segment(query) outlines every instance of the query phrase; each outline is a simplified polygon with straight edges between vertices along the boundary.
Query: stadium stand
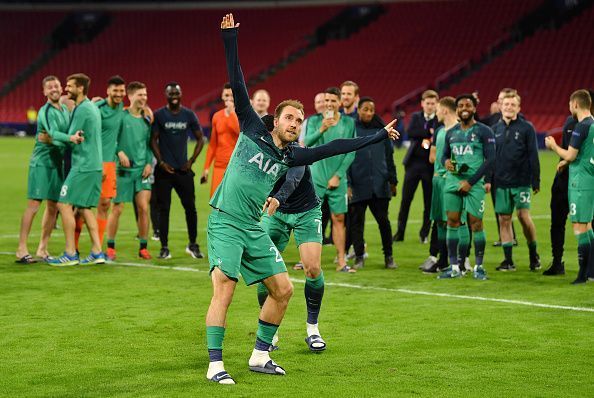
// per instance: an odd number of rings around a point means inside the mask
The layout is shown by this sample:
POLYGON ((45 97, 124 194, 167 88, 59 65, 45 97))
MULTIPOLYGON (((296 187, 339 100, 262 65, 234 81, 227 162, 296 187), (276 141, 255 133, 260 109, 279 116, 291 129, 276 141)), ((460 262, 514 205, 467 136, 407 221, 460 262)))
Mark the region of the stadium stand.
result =
MULTIPOLYGON (((24 119, 24 110, 30 105, 40 106, 39 83, 44 75, 53 74, 63 78, 74 72, 83 71, 92 78, 91 95, 104 95, 104 83, 111 75, 118 74, 129 80, 140 80, 147 84, 154 105, 162 103, 161 89, 169 80, 176 80, 182 85, 187 103, 209 91, 218 90, 227 79, 221 42, 215 33, 221 10, 185 10, 181 11, 169 11, 117 12, 112 14, 112 24, 90 44, 71 44, 34 74, 23 84, 0 101, 0 121, 19 121, 24 119)), ((246 76, 254 74, 280 58, 284 52, 305 40, 306 34, 336 13, 342 7, 320 7, 313 17, 309 8, 284 9, 263 9, 257 13, 237 11, 237 18, 245 23, 241 39, 250 44, 250 50, 241 54, 246 76)), ((38 13, 23 13, 18 15, 20 23, 35 27, 35 32, 49 32, 52 28, 52 21, 38 13), (27 21, 39 22, 39 26, 32 24, 27 21)), ((19 56, 16 69, 24 67, 27 59, 31 60, 42 50, 41 45, 24 52, 13 43, 12 52, 19 56)), ((27 47, 35 39, 21 28, 20 33, 27 47)), ((5 79, 17 71, 13 69, 1 72, 5 79)))
POLYGON ((522 97, 522 110, 536 126, 538 131, 547 131, 562 125, 568 115, 567 104, 570 93, 579 88, 589 88, 594 86, 594 55, 591 35, 594 16, 594 7, 592 7, 558 30, 544 30, 527 39, 477 73, 448 89, 449 93, 469 92, 478 89, 482 102, 479 110, 483 116, 488 113, 489 104, 496 99, 500 89, 504 87, 512 87, 517 89, 522 97))
MULTIPOLYGON (((319 28, 346 9, 340 5, 309 8, 264 8, 255 12, 236 10, 237 19, 245 24, 240 40, 251 45, 241 55, 245 75, 257 82, 250 89, 267 88, 274 102, 289 97, 302 99, 308 113, 313 112, 313 96, 330 85, 338 85, 346 79, 360 83, 363 95, 372 95, 382 110, 387 110, 395 99, 408 95, 413 99, 419 89, 432 86, 437 79, 478 58, 506 37, 521 18, 543 4, 543 0, 513 1, 463 0, 454 2, 437 1, 383 4, 383 14, 366 27, 337 39, 315 41, 319 28), (313 43, 319 46, 294 58, 277 68, 273 66, 297 49, 313 43)), ((180 10, 176 11, 120 11, 111 13, 111 24, 91 42, 71 44, 0 101, 0 121, 23 121, 27 106, 40 105, 39 82, 47 73, 63 77, 75 71, 83 71, 92 77, 91 95, 103 95, 103 82, 113 74, 146 82, 149 88, 150 104, 161 105, 160 88, 169 80, 180 81, 184 90, 185 104, 196 104, 202 121, 209 114, 208 102, 218 97, 221 84, 226 80, 221 43, 213 32, 213 21, 218 21, 222 10, 180 10)), ((482 102, 479 112, 485 116, 500 87, 517 87, 524 99, 523 108, 540 132, 560 126, 565 118, 564 96, 552 96, 553 92, 567 94, 577 87, 593 83, 592 52, 579 52, 579 48, 588 48, 588 31, 594 12, 591 8, 559 29, 541 30, 498 57, 494 57, 481 69, 445 90, 441 94, 479 90, 482 102), (571 62, 579 54, 581 63, 571 62)), ((44 49, 44 39, 61 19, 57 13, 18 12, 13 18, 1 17, 0 40, 10 56, 0 72, 0 81, 6 82, 44 49)))

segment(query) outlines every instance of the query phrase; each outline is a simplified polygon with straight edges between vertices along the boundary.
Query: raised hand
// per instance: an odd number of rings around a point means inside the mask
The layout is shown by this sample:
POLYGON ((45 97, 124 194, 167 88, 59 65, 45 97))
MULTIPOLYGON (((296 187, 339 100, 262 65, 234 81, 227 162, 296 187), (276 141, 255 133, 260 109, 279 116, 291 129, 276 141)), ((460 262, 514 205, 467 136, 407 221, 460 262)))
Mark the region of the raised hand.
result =
POLYGON ((389 123, 389 124, 385 126, 385 128, 388 133, 389 138, 393 140, 395 140, 399 138, 400 137, 400 133, 396 130, 393 127, 397 121, 399 119, 394 119, 394 120, 389 123))
POLYGON ((221 29, 228 29, 235 28, 239 27, 240 23, 235 24, 233 14, 226 14, 223 18, 221 24, 221 29))

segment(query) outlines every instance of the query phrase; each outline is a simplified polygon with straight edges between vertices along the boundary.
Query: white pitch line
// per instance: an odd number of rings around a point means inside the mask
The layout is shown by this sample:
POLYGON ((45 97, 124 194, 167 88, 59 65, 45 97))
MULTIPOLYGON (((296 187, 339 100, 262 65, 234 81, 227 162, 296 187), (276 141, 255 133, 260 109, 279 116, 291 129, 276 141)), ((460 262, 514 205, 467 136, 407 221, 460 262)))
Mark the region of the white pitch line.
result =
MULTIPOLYGON (((493 298, 478 296, 471 296, 443 293, 420 291, 405 289, 358 285, 346 283, 332 282, 326 282, 325 285, 362 290, 368 290, 390 292, 417 295, 452 298, 468 300, 492 302, 535 307, 550 309, 556 309, 581 312, 590 312, 594 313, 594 308, 557 305, 548 304, 517 300, 493 298)), ((185 272, 195 272, 204 273, 209 271, 186 267, 164 266, 148 263, 118 262, 108 265, 156 269, 180 271, 185 272)), ((304 284, 305 280, 294 278, 290 278, 292 282, 304 284)), ((3 255, 14 255, 14 252, 0 252, 3 255)))
MULTIPOLYGON (((0 239, 12 239, 19 238, 19 234, 0 234, 0 239)), ((549 219, 552 217, 548 214, 544 214, 540 215, 532 215, 532 219, 549 219)), ((414 224, 418 224, 422 223, 422 219, 409 219, 406 223, 414 224)), ((134 233, 138 231, 134 229, 122 229, 117 232, 124 233, 134 233)), ((188 230, 181 228, 174 228, 169 230, 171 232, 185 232, 188 230)), ((365 225, 369 225, 378 224, 373 219, 365 221, 365 225)), ((29 235, 31 237, 36 237, 40 236, 40 233, 34 232, 29 235)), ((483 221, 495 221, 495 218, 491 217, 486 217, 483 221)), ((55 233, 59 236, 63 236, 61 229, 55 233)), ((206 228, 201 228, 200 231, 206 231, 206 228)))

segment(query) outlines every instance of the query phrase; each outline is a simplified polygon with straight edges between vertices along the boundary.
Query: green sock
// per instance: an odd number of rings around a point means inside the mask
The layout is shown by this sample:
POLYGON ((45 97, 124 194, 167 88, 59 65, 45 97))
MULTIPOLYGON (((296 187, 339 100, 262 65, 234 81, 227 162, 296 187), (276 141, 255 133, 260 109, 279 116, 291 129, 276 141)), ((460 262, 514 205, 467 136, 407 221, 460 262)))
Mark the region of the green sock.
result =
POLYGON ((268 345, 272 344, 272 340, 279 326, 274 324, 269 323, 260 319, 259 318, 258 326, 257 335, 256 333, 257 338, 263 342, 268 344, 268 345))
POLYGON ((470 233, 469 228, 467 224, 462 224, 459 229, 458 236, 459 234, 459 244, 458 255, 460 264, 463 264, 465 260, 468 256, 470 244, 470 233))
POLYGON ((145 239, 139 239, 140 245, 140 250, 148 248, 147 247, 147 240, 145 239))
POLYGON ((307 323, 314 325, 318 323, 318 318, 321 306, 321 304, 324 292, 324 277, 323 272, 319 272, 321 273, 315 278, 307 278, 306 276, 306 281, 304 291, 308 316, 307 323))
POLYGON ((207 326, 206 330, 207 340, 207 347, 209 350, 213 349, 218 350, 222 350, 223 343, 225 331, 225 327, 215 326, 207 326))
POLYGON ((474 241, 476 266, 482 266, 483 262, 485 249, 486 245, 486 236, 484 231, 475 231, 474 234, 474 241))
POLYGON ((529 256, 531 260, 535 260, 537 257, 538 256, 537 251, 537 242, 535 241, 528 243, 529 252, 529 256))
POLYGON ((513 264, 512 249, 513 251, 513 243, 511 242, 502 242, 502 248, 504 252, 505 261, 509 264, 513 264))
POLYGON ((257 296, 260 308, 263 306, 265 301, 268 296, 268 291, 265 285, 262 282, 257 285, 257 296))

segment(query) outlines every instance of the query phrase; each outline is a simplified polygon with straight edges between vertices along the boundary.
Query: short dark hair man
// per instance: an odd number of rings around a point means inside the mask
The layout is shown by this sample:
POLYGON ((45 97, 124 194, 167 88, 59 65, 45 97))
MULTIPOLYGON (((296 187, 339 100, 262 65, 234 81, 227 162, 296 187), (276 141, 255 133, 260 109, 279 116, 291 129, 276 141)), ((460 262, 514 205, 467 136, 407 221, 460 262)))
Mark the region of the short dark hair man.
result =
POLYGON ((191 110, 181 105, 182 93, 181 86, 176 82, 171 81, 165 85, 165 95, 167 99, 167 105, 155 111, 155 119, 152 130, 151 147, 157 161, 157 167, 154 174, 160 224, 159 228, 161 247, 159 258, 165 259, 172 258, 168 246, 169 215, 171 203, 171 190, 174 188, 180 199, 185 212, 189 243, 185 251, 195 258, 204 258, 196 241, 197 237, 197 216, 195 201, 194 172, 190 169, 203 148, 203 133, 197 117, 191 110), (192 155, 188 160, 187 153, 187 141, 190 134, 196 138, 196 144, 192 155))

